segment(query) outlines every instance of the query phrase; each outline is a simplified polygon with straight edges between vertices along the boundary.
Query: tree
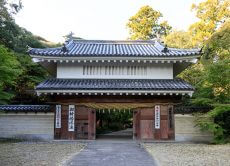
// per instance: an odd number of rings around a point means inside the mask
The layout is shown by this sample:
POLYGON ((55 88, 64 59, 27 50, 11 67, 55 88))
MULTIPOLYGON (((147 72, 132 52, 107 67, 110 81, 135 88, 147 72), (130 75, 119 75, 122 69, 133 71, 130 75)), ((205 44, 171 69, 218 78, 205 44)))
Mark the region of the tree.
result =
POLYGON ((10 100, 14 95, 13 94, 11 87, 16 84, 16 80, 19 75, 21 74, 21 70, 19 69, 20 65, 17 60, 17 59, 13 53, 7 50, 8 49, 1 45, 0 46, 0 74, 0 104, 3 104, 10 100))
POLYGON ((193 46, 192 37, 189 33, 184 31, 179 31, 175 30, 173 31, 166 36, 164 37, 164 41, 168 46, 176 48, 192 48, 196 46, 194 44, 193 46))
POLYGON ((189 27, 188 31, 177 31, 175 30, 168 34, 164 39, 165 42, 170 46, 174 47, 187 48, 202 47, 204 46, 206 41, 209 40, 212 35, 222 27, 225 23, 229 21, 230 15, 230 1, 228 0, 207 0, 204 2, 202 2, 197 5, 193 4, 192 6, 192 10, 196 12, 196 15, 199 20, 193 24, 189 27))
POLYGON ((220 26, 224 23, 229 20, 230 16, 230 1, 228 0, 207 0, 204 2, 202 2, 197 5, 193 4, 192 6, 192 10, 196 12, 196 15, 199 20, 199 21, 191 25, 189 29, 189 32, 193 38, 193 45, 202 46, 204 43, 206 41, 211 37, 213 33, 217 31, 220 26))
POLYGON ((31 57, 25 54, 17 53, 16 54, 17 59, 20 64, 20 67, 22 71, 18 78, 16 79, 17 83, 11 88, 13 88, 15 93, 15 97, 12 99, 17 103, 30 103, 39 102, 39 98, 33 93, 29 93, 29 91, 33 91, 36 85, 44 80, 48 77, 48 73, 45 71, 43 67, 38 64, 33 62, 31 59, 31 57))
POLYGON ((224 23, 222 27, 215 33, 210 38, 206 43, 205 47, 204 48, 204 53, 202 57, 203 62, 204 64, 208 63, 209 64, 217 60, 230 59, 230 21, 225 23, 224 23))
POLYGON ((129 27, 130 39, 135 40, 146 40, 151 39, 157 37, 157 35, 162 36, 168 34, 171 29, 171 28, 166 21, 159 23, 159 19, 163 16, 162 15, 159 11, 155 11, 154 9, 149 6, 144 6, 140 8, 140 9, 135 15, 130 18, 127 24, 128 29, 129 27))
POLYGON ((214 143, 223 143, 230 142, 230 125, 229 121, 230 117, 230 59, 230 50, 229 52, 230 44, 230 32, 229 22, 226 22, 217 32, 213 34, 207 42, 204 48, 204 53, 202 57, 203 70, 200 73, 201 77, 199 83, 195 84, 196 86, 196 91, 193 97, 192 103, 197 105, 201 105, 212 106, 214 109, 204 115, 198 116, 197 120, 197 124, 202 128, 200 129, 211 131, 214 135, 214 143))
POLYGON ((202 73, 203 75, 201 81, 198 83, 196 87, 197 89, 196 93, 194 97, 195 97, 194 103, 196 103, 196 100, 199 101, 199 98, 205 99, 204 98, 210 99, 212 100, 212 104, 216 103, 219 104, 223 104, 230 103, 230 60, 226 59, 227 60, 220 60, 212 64, 205 67, 202 73))
POLYGON ((192 8, 196 13, 197 18, 198 17, 199 21, 191 25, 188 31, 184 32, 185 31, 174 31, 165 37, 164 40, 169 46, 174 47, 187 48, 200 47, 200 48, 204 46, 201 61, 198 62, 198 64, 193 65, 186 70, 180 74, 180 77, 188 81, 195 86, 201 81, 203 69, 204 69, 206 64, 208 65, 214 61, 214 60, 221 59, 228 57, 229 51, 229 19, 229 0, 207 0, 204 2, 202 2, 197 5, 193 5, 192 8))
MULTIPOLYGON (((6 94, 4 102, 8 101, 11 102, 15 99, 17 103, 33 102, 37 102, 38 100, 37 96, 32 93, 28 93, 27 89, 34 89, 35 85, 37 84, 46 78, 48 74, 42 67, 37 64, 33 62, 27 53, 27 46, 39 48, 54 46, 41 37, 33 35, 32 33, 21 27, 16 24, 13 17, 21 8, 23 6, 19 0, 18 3, 11 4, 4 0, 0 0, 0 44, 4 46, 9 49, 14 58, 15 59, 11 62, 15 62, 8 66, 13 69, 20 68, 20 73, 17 73, 17 77, 12 77, 14 78, 14 82, 10 84, 6 84, 2 85, 1 89, 2 93, 6 94), (7 91, 14 91, 14 95, 13 95, 7 91)), ((5 82, 7 82, 11 77, 5 77, 5 82)), ((0 53, 1 58, 8 55, 1 55, 0 53)), ((2 68, 6 70, 7 73, 8 69, 6 68, 2 68)))
POLYGON ((219 60, 210 65, 206 67, 203 73, 203 78, 201 82, 196 86, 197 88, 193 101, 194 104, 199 105, 208 105, 214 107, 210 112, 203 114, 197 116, 197 125, 201 127, 202 130, 208 130, 214 134, 214 138, 213 143, 225 143, 230 142, 230 103, 230 76, 229 78, 230 72, 230 62, 229 58, 224 60, 219 60))
POLYGON ((14 1, 10 3, 6 0, 0 0, 0 20, 6 21, 7 20, 13 20, 12 14, 13 15, 19 12, 22 8, 22 4, 21 0, 19 0, 16 2, 14 1))

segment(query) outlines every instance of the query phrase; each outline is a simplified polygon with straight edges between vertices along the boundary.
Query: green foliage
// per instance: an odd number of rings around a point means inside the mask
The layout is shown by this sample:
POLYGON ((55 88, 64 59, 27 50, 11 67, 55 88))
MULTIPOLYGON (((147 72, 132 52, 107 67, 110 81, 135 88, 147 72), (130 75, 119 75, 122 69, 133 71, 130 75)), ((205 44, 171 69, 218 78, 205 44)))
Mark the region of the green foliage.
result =
POLYGON ((193 24, 189 27, 188 31, 184 32, 185 31, 177 31, 175 30, 170 33, 166 36, 164 40, 169 46, 176 47, 185 48, 200 47, 204 46, 206 41, 210 39, 214 33, 220 29, 220 27, 222 27, 224 23, 228 22, 230 17, 230 1, 228 0, 205 0, 207 1, 202 2, 197 5, 193 4, 192 6, 192 10, 195 11, 196 15, 199 20, 193 24))
POLYGON ((193 39, 193 43, 198 46, 202 46, 206 40, 207 40, 211 37, 213 33, 217 31, 220 26, 225 22, 229 20, 230 16, 230 4, 229 0, 207 0, 204 2, 202 2, 197 5, 193 4, 192 9, 192 10, 196 12, 196 15, 199 20, 199 21, 191 25, 189 29, 189 33, 192 35, 193 39))
POLYGON ((230 98, 230 60, 226 59, 224 60, 219 60, 205 67, 203 74, 202 79, 199 84, 195 85, 197 89, 193 97, 192 102, 194 105, 211 106, 215 108, 213 110, 203 115, 197 117, 197 122, 198 126, 200 126, 202 130, 208 130, 214 134, 214 143, 223 143, 230 142, 230 98))
POLYGON ((201 127, 201 129, 205 131, 209 131, 213 133, 214 134, 214 138, 213 143, 225 143, 230 142, 230 105, 218 105, 211 111, 203 115, 197 117, 197 125, 201 127))
POLYGON ((218 59, 221 60, 226 59, 230 59, 230 21, 225 23, 224 23, 222 27, 215 33, 212 36, 206 43, 205 47, 204 48, 204 53, 202 57, 202 63, 205 64, 209 64, 218 59))
POLYGON ((201 80, 203 76, 203 65, 200 63, 198 63, 190 66, 177 76, 183 79, 193 85, 197 85, 201 80))
POLYGON ((105 110, 105 112, 103 113, 99 113, 99 111, 97 111, 97 121, 101 122, 100 123, 99 127, 97 129, 97 133, 104 133, 112 131, 117 131, 122 130, 128 127, 132 127, 132 112, 131 114, 128 110, 119 112, 118 110, 114 111, 105 110))
POLYGON ((9 2, 6 0, 0 0, 0 20, 11 20, 13 19, 12 16, 13 15, 19 12, 22 8, 22 4, 21 0, 16 1, 18 2, 13 1, 9 2))
POLYGON ((192 48, 196 46, 194 44, 193 46, 192 37, 189 33, 184 31, 179 31, 175 30, 173 31, 166 36, 164 37, 164 41, 169 47, 180 48, 192 48))
MULTIPOLYGON (((37 84, 43 80, 48 76, 47 72, 37 64, 33 62, 27 53, 27 46, 38 48, 42 48, 52 46, 52 43, 50 43, 41 37, 33 35, 32 33, 21 27, 16 24, 13 18, 14 14, 15 14, 20 10, 22 6, 21 1, 18 1, 18 3, 9 3, 4 0, 0 0, 0 44, 10 49, 14 58, 13 62, 9 68, 15 69, 20 69, 20 73, 16 72, 15 73, 17 77, 11 77, 15 79, 13 84, 8 84, 7 87, 1 87, 1 91, 4 95, 6 99, 5 102, 10 99, 16 101, 17 103, 34 102, 38 102, 38 98, 32 93, 27 90, 33 90, 36 84, 37 84), (16 94, 7 93, 9 90, 14 92, 16 94), (14 98, 12 99, 12 95, 14 98)), ((10 75, 6 78, 6 81, 11 78, 10 75)), ((6 56, 0 54, 1 57, 6 56)))
POLYGON ((27 49, 27 45, 31 46, 29 47, 34 47, 43 48, 46 46, 37 39, 39 38, 33 35, 33 34, 29 32, 25 29, 20 27, 13 21, 1 21, 0 19, 0 44, 2 44, 18 53, 26 53, 27 49))
POLYGON ((206 86, 212 88, 215 99, 218 103, 230 103, 230 99, 229 101, 230 95, 230 60, 221 60, 207 67, 206 72, 206 86))
POLYGON ((196 87, 196 91, 193 97, 192 103, 196 105, 204 105, 209 106, 215 103, 222 103, 220 104, 230 103, 230 60, 220 60, 210 65, 205 67, 203 71, 200 72, 200 80, 198 83, 194 84, 196 87))
POLYGON ((129 29, 130 35, 130 39, 135 40, 146 40, 151 39, 157 37, 157 35, 163 36, 167 34, 168 34, 171 29, 171 28, 166 21, 159 23, 159 19, 163 16, 162 15, 159 11, 155 11, 154 9, 149 6, 144 6, 140 8, 140 9, 135 15, 130 18, 128 24, 127 22, 127 26, 129 29))
POLYGON ((1 45, 0 46, 0 74, 0 104, 3 104, 10 100, 13 96, 12 90, 11 87, 16 84, 16 80, 19 74, 21 74, 21 70, 19 68, 20 64, 18 63, 17 59, 13 53, 7 50, 8 49, 1 45))
POLYGON ((17 80, 17 82, 14 87, 14 90, 16 94, 14 100, 19 103, 32 102, 34 101, 37 102, 37 96, 32 93, 28 93, 29 90, 33 91, 36 85, 41 82, 48 77, 48 73, 38 64, 33 62, 30 57, 30 56, 23 54, 21 54, 17 53, 16 56, 18 61, 19 61, 22 72, 19 76, 17 80))

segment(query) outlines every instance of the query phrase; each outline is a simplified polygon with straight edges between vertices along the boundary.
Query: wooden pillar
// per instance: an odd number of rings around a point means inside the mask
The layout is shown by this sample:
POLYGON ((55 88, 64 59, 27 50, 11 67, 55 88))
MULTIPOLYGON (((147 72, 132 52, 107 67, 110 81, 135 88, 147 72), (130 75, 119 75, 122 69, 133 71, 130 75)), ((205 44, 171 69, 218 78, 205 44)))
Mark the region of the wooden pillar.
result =
POLYGON ((62 105, 61 118, 61 139, 68 139, 68 133, 69 135, 68 130, 68 105, 62 105))
POLYGON ((140 110, 136 109, 133 111, 133 139, 140 139, 140 110))
POLYGON ((96 111, 92 109, 88 109, 88 139, 91 140, 95 140, 96 138, 96 111))
POLYGON ((169 105, 168 108, 168 115, 169 129, 169 133, 168 131, 169 136, 168 136, 170 140, 175 140, 175 120, 174 113, 174 109, 173 105, 169 105))

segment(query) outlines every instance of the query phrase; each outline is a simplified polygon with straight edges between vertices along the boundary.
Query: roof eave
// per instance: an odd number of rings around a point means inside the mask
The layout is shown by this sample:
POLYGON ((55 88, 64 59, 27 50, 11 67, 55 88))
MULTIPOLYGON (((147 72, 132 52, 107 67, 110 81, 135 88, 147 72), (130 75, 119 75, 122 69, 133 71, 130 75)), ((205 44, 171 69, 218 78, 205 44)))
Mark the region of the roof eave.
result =
POLYGON ((54 95, 54 94, 61 95, 80 95, 78 94, 85 95, 187 95, 192 96, 192 95, 194 92, 194 90, 71 90, 73 89, 68 90, 56 89, 57 90, 49 89, 36 89, 37 95, 45 94, 46 96, 47 94, 54 95))
POLYGON ((187 60, 196 59, 200 57, 200 54, 176 56, 162 56, 158 57, 144 56, 107 56, 50 56, 38 55, 30 54, 31 57, 34 58, 39 62, 45 61, 49 62, 54 61, 54 62, 59 61, 74 61, 72 62, 79 61, 100 61, 106 60, 104 61, 125 60, 142 60, 140 61, 149 60, 157 61, 165 60, 163 61, 172 60, 170 61, 177 60, 175 61, 183 60, 187 60))

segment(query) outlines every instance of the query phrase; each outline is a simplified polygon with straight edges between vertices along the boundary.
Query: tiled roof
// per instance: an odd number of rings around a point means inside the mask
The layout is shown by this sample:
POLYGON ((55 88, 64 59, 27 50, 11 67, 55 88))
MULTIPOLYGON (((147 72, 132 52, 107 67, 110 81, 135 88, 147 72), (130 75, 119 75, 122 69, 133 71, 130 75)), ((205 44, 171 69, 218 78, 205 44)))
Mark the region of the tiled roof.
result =
POLYGON ((192 86, 186 82, 182 80, 178 79, 171 80, 171 79, 162 80, 148 79, 142 79, 138 80, 130 79, 118 79, 114 80, 110 79, 48 79, 37 86, 36 90, 112 90, 116 91, 117 90, 136 90, 134 91, 143 90, 157 90, 159 91, 168 90, 178 91, 183 90, 188 91, 192 91, 194 90, 192 86))
POLYGON ((69 40, 62 47, 54 48, 47 48, 43 49, 31 48, 28 51, 30 55, 49 56, 56 57, 111 57, 117 57, 121 56, 126 57, 174 57, 200 55, 200 49, 183 49, 167 48, 163 45, 156 41, 116 41, 94 40, 69 40))
POLYGON ((9 111, 16 112, 49 112, 51 110, 51 106, 49 105, 0 105, 0 111, 4 111, 11 112, 9 111))

